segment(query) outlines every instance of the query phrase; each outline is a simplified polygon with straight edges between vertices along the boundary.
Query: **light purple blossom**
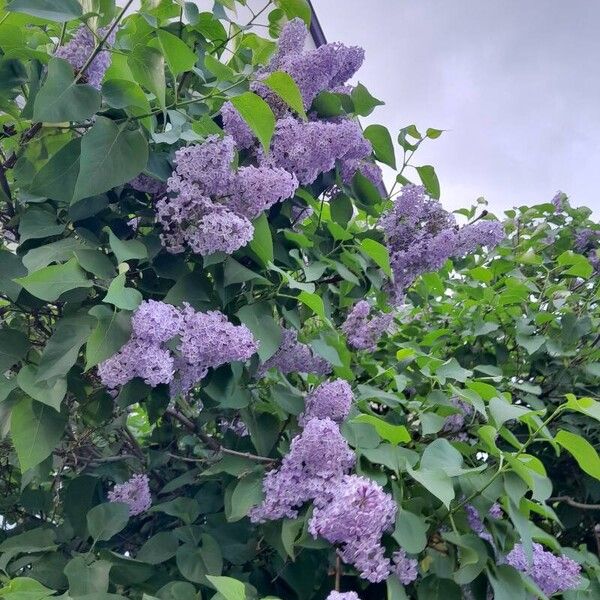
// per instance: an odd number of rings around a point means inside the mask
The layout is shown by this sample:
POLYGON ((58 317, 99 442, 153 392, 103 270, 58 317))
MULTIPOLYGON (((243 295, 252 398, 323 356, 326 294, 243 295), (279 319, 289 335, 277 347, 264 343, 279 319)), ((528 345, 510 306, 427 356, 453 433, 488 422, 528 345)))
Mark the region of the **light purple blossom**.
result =
MULTIPOLYGON (((493 538, 487 529, 481 516, 476 507, 471 504, 466 504, 465 509, 468 523, 473 532, 477 534, 482 539, 487 541, 494 546, 493 538)), ((488 518, 499 519, 504 515, 500 504, 494 503, 490 508, 488 512, 488 518)))
POLYGON ((345 380, 339 379, 335 379, 334 381, 322 383, 307 396, 305 400, 305 411, 299 415, 298 422, 302 426, 307 422, 314 418, 322 419, 328 418, 340 424, 348 416, 353 399, 352 391, 350 386, 345 380))
POLYGON ((450 403, 456 411, 445 418, 442 430, 443 432, 454 433, 460 433, 465 427, 465 419, 470 417, 474 413, 474 409, 472 405, 457 398, 454 397, 450 399, 450 403))
POLYGON ((231 137, 235 142, 236 147, 241 150, 251 148, 257 140, 254 134, 246 122, 235 108, 232 103, 228 101, 221 107, 221 115, 223 119, 223 128, 227 135, 231 137))
POLYGON ((393 554, 392 558, 393 562, 392 571, 398 578, 403 585, 408 585, 417 579, 418 575, 418 560, 408 557, 405 551, 402 549, 393 554))
POLYGON ((282 336, 280 346, 274 355, 262 364, 257 373, 259 377, 263 376, 269 369, 274 368, 278 369, 282 374, 297 373, 312 373, 320 375, 326 375, 331 372, 332 367, 330 363, 321 357, 315 356, 312 350, 309 346, 298 341, 296 331, 289 329, 282 329, 282 336))
POLYGON ((459 230, 456 237, 456 245, 452 252, 452 256, 457 257, 464 256, 474 252, 478 247, 483 246, 491 249, 495 247, 505 239, 504 227, 500 221, 485 220, 481 220, 474 223, 466 225, 459 230))
POLYGON ((165 182, 145 174, 141 173, 133 179, 128 182, 128 185, 137 191, 147 193, 154 196, 159 196, 165 194, 167 190, 167 186, 165 182))
MULTIPOLYGON (((73 68, 77 72, 83 67, 92 54, 98 42, 93 34, 87 26, 82 24, 78 28, 73 36, 67 44, 58 48, 55 54, 56 57, 66 60, 73 68)), ((111 59, 111 53, 107 50, 103 49, 93 59, 82 76, 81 81, 99 89, 103 78, 106 71, 110 65, 111 59)), ((108 27, 99 29, 97 33, 98 37, 103 38, 108 31, 108 27)), ((115 40, 116 33, 114 30, 107 40, 107 44, 112 45, 115 40)))
POLYGON ((360 599, 356 592, 339 592, 335 591, 331 591, 326 600, 360 600, 360 599))
POLYGON ((371 315, 371 306, 367 301, 362 300, 357 302, 348 314, 344 323, 342 324, 341 329, 345 334, 349 345, 358 350, 375 350, 382 334, 388 330, 393 320, 393 313, 380 313, 375 316, 371 315))
POLYGON ((545 550, 541 544, 533 543, 532 561, 528 560, 522 545, 518 542, 506 557, 506 562, 532 579, 541 590, 548 596, 571 589, 576 588, 580 582, 580 565, 566 556, 556 556, 552 553, 545 550))
POLYGON ((181 312, 177 308, 170 304, 163 302, 152 300, 147 300, 142 302, 135 312, 132 317, 132 328, 134 333, 138 338, 157 343, 165 342, 172 338, 180 333, 183 323, 183 318, 181 312))
POLYGON ((348 444, 339 431, 339 426, 330 419, 312 419, 306 423, 303 432, 292 440, 290 451, 283 459, 280 467, 267 473, 263 481, 263 487, 265 498, 262 504, 251 509, 249 515, 252 522, 257 523, 279 519, 284 517, 293 518, 297 517, 297 509, 307 501, 319 498, 328 493, 334 482, 340 480, 354 465, 355 457, 348 444))
POLYGON ((315 500, 313 513, 308 528, 313 538, 322 537, 331 543, 340 545, 339 553, 344 562, 354 565, 362 577, 372 582, 378 582, 387 578, 391 570, 391 561, 384 556, 384 549, 381 543, 381 536, 393 527, 397 508, 393 498, 374 481, 355 475, 346 475, 336 485, 330 484, 326 493, 315 500))
POLYGON ((567 195, 562 192, 563 191, 558 191, 555 195, 551 201, 557 211, 562 211, 563 209, 563 205, 566 199, 567 199, 567 195))
POLYGON ((111 491, 108 492, 108 498, 110 502, 120 502, 129 505, 129 515, 134 516, 140 514, 149 509, 152 504, 148 477, 144 474, 136 474, 129 480, 121 484, 116 484, 111 491))

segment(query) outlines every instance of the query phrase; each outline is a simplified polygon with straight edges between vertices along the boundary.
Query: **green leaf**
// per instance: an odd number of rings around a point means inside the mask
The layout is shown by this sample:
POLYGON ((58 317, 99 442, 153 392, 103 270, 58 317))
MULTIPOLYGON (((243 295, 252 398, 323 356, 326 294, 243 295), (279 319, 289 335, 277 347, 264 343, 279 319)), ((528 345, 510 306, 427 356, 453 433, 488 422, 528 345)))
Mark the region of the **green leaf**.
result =
POLYGON ((528 408, 521 406, 512 404, 503 398, 495 397, 489 401, 489 412, 497 426, 499 427, 506 422, 514 419, 518 419, 524 415, 531 412, 528 408))
POLYGON ((50 406, 60 413, 60 406, 66 394, 67 388, 67 381, 63 378, 58 378, 51 384, 46 383, 45 381, 39 382, 38 369, 32 365, 27 365, 20 370, 17 376, 17 382, 20 388, 33 399, 41 403, 50 406))
POLYGON ((7 11, 25 13, 37 17, 54 21, 63 22, 78 18, 82 16, 82 10, 81 6, 77 0, 13 0, 6 8, 7 11))
POLYGON ((444 131, 444 130, 437 129, 433 128, 428 128, 426 131, 426 137, 430 138, 431 139, 436 139, 440 137, 444 131))
POLYGON ((600 421, 600 403, 590 398, 585 397, 577 399, 573 394, 566 394, 567 402, 563 405, 566 409, 581 413, 600 421))
POLYGON ((83 556, 76 556, 68 562, 64 569, 64 573, 69 581, 69 595, 72 597, 83 596, 89 594, 101 594, 107 592, 109 585, 109 573, 112 566, 110 562, 103 560, 98 560, 88 564, 83 556))
POLYGON ((207 578, 219 593, 226 600, 246 600, 245 586, 241 581, 228 577, 207 575, 207 578))
POLYGON ((309 3, 305 0, 276 0, 277 3, 284 12, 287 18, 290 20, 296 17, 301 18, 305 23, 307 27, 310 27, 311 21, 311 14, 312 14, 309 3))
POLYGON ((96 541, 107 541, 124 529, 128 522, 129 518, 129 508, 127 504, 120 502, 107 502, 96 506, 89 510, 86 517, 89 534, 96 541))
POLYGON ((329 202, 331 216, 334 221, 345 229, 348 223, 352 218, 354 211, 351 199, 346 194, 340 193, 334 196, 329 202))
POLYGON ((373 426, 381 438, 395 445, 402 443, 407 443, 411 441, 411 437, 409 432, 405 426, 401 425, 392 425, 381 419, 372 415, 362 414, 353 419, 353 422, 358 423, 367 423, 373 426))
POLYGON ((12 409, 10 429, 12 441, 16 451, 22 473, 36 466, 46 459, 52 452, 61 439, 66 421, 65 417, 46 405, 37 402, 29 398, 22 398, 12 409))
POLYGON ((135 79, 139 83, 156 96, 158 103, 164 110, 166 106, 165 98, 166 88, 165 71, 165 60, 162 53, 155 48, 145 45, 137 45, 127 58, 127 63, 135 79))
POLYGON ((98 324, 91 334, 86 345, 86 361, 85 370, 87 371, 94 366, 112 356, 129 340, 131 328, 130 317, 128 312, 111 311, 108 307, 100 306, 96 306, 89 312, 98 318, 98 324))
POLYGON ((231 98, 231 102, 244 120, 257 137, 261 143, 265 153, 269 152, 270 143, 275 129, 275 117, 269 105, 263 99, 253 92, 246 92, 239 96, 231 98))
POLYGON ((85 273, 78 264, 75 257, 64 264, 48 266, 16 280, 21 285, 30 293, 40 299, 52 302, 58 299, 64 292, 78 288, 87 288, 93 285, 92 281, 87 278, 85 273))
POLYGON ((65 60, 53 57, 48 64, 48 73, 45 83, 38 92, 35 99, 33 111, 33 120, 41 122, 59 123, 73 121, 78 122, 89 118, 99 110, 101 105, 101 95, 95 88, 89 85, 75 82, 73 70, 69 63, 65 60))
POLYGON ((146 139, 139 129, 129 130, 127 121, 120 125, 105 117, 98 116, 94 125, 82 138, 80 168, 74 193, 73 201, 100 194, 104 192, 129 181, 139 174, 146 166, 148 159, 148 145, 146 139))
POLYGON ((105 296, 103 302, 112 304, 117 308, 132 311, 136 309, 141 303, 143 299, 142 295, 137 289, 125 287, 126 277, 124 272, 115 278, 111 283, 105 296))
POLYGON ((56 221, 56 214, 53 212, 40 207, 32 207, 25 211, 20 220, 19 226, 20 244, 30 239, 40 239, 55 236, 60 234, 65 230, 65 225, 56 221))
POLYGON ((21 258, 8 251, 0 250, 0 292, 7 296, 11 300, 15 302, 23 288, 13 280, 27 274, 27 270, 22 262, 21 258))
POLYGON ((55 591, 47 588, 38 581, 28 577, 18 577, 9 581, 8 584, 0 589, 0 597, 6 600, 42 600, 56 593, 55 591))
POLYGON ((293 79, 288 73, 281 71, 276 71, 259 81, 268 87, 287 103, 288 106, 297 113, 305 120, 307 119, 304 107, 301 93, 297 85, 293 79))
POLYGON ((464 383, 474 372, 467 369, 463 369, 455 358, 451 358, 435 370, 435 376, 439 379, 442 384, 446 383, 446 379, 453 379, 462 383, 464 383))
POLYGON ((74 192, 80 167, 81 145, 81 138, 77 137, 63 146, 54 154, 50 158, 34 176, 30 187, 31 193, 65 203, 70 203, 73 197, 74 192))
POLYGON ((356 114, 360 116, 367 116, 371 114, 376 107, 384 104, 385 103, 371 95, 365 86, 360 83, 352 90, 351 94, 356 114))
POLYGON ((175 76, 183 72, 192 70, 197 60, 196 54, 178 37, 160 28, 157 32, 157 37, 163 52, 165 59, 170 70, 175 76))
POLYGON ((404 588, 399 579, 395 575, 391 575, 386 582, 387 591, 386 600, 410 600, 404 588))
POLYGON ((440 199, 440 186, 434 167, 430 165, 423 165, 416 168, 422 183, 428 194, 435 199, 440 199))
POLYGON ((141 109, 145 113, 150 112, 150 105, 142 89, 136 82, 125 79, 111 79, 102 83, 102 95, 111 108, 124 109, 134 107, 141 109))
POLYGON ((566 251, 558 257, 557 261, 560 266, 570 266, 570 268, 564 271, 563 274, 587 279, 592 275, 594 268, 585 256, 570 251, 566 251))
POLYGON ((117 259, 118 263, 122 263, 131 260, 139 260, 147 258, 147 250, 144 244, 138 240, 122 240, 115 235, 112 230, 108 229, 109 241, 110 246, 117 259))
POLYGON ((405 551, 411 554, 417 554, 424 550, 427 544, 427 536, 428 526, 424 518, 406 510, 400 510, 397 515, 393 537, 405 551))
POLYGON ((254 236, 249 245, 250 249, 255 253, 265 267, 274 258, 273 248, 273 240, 266 213, 262 213, 253 223, 254 229, 254 236))
POLYGON ((589 475, 600 480, 600 459, 594 447, 587 440, 576 434, 564 430, 560 430, 555 437, 556 442, 570 453, 577 461, 581 469, 589 475))
POLYGON ((210 535, 204 534, 201 537, 201 547, 196 547, 195 545, 187 544, 182 545, 178 550, 176 556, 176 563, 182 575, 187 579, 195 583, 201 583, 204 585, 209 585, 206 575, 220 575, 223 567, 223 561, 221 551, 218 543, 210 535))
POLYGON ((0 372, 3 373, 13 366, 25 357, 30 347, 30 344, 26 335, 20 331, 14 329, 2 328, 0 331, 0 372))
POLYGON ((439 499, 449 510, 451 501, 454 499, 455 495, 454 487, 450 478, 443 470, 439 469, 428 470, 424 469, 413 470, 410 466, 406 468, 411 477, 421 484, 424 488, 439 499))
POLYGON ((392 274, 390 264, 389 252, 385 246, 375 240, 367 238, 360 241, 361 248, 390 278, 392 274))
POLYGON ((81 267, 85 270, 95 275, 101 279, 111 280, 115 275, 115 267, 107 255, 99 249, 79 248, 74 250, 74 253, 81 267))
POLYGON ((396 170, 396 161, 393 143, 391 136, 387 128, 382 125, 372 124, 367 127, 364 131, 364 137, 371 142, 376 159, 396 170))
POLYGON ((176 536, 170 531, 161 531, 154 535, 143 544, 136 556, 136 560, 148 563, 153 565, 162 563, 176 555, 179 542, 176 536))
POLYGON ((518 571, 507 565, 499 565, 488 571, 488 575, 490 583, 493 589, 495 600, 525 600, 529 597, 522 578, 518 571))
POLYGON ((153 512, 161 512, 178 518, 188 525, 192 524, 197 519, 200 514, 200 505, 196 499, 184 497, 178 497, 171 501, 153 506, 151 510, 153 512))
POLYGON ((259 471, 242 478, 237 482, 231 496, 231 510, 227 516, 228 522, 235 522, 240 520, 247 515, 250 509, 254 506, 259 505, 263 498, 263 487, 262 485, 264 473, 259 471))
POLYGON ((224 266, 224 285, 227 286, 253 280, 270 285, 269 281, 258 273, 246 267, 231 257, 226 259, 224 266))
POLYGON ((298 296, 298 300, 310 308, 313 312, 319 316, 324 320, 328 320, 325 311, 324 304, 322 298, 316 294, 305 291, 301 291, 298 296))
POLYGON ((246 325, 253 335, 260 342, 258 353, 261 362, 264 362, 274 355, 278 348, 281 342, 281 329, 273 317, 272 308, 266 303, 258 303, 244 305, 237 313, 238 318, 246 325))

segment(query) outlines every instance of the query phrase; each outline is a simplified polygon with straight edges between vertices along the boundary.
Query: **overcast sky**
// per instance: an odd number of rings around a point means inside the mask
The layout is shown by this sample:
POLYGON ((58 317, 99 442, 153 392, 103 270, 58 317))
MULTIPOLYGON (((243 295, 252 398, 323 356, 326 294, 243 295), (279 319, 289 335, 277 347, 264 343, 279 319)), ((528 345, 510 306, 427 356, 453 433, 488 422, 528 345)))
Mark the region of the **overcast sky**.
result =
MULTIPOLYGON (((444 204, 450 209, 469 205, 480 195, 489 200, 491 210, 498 213, 516 204, 548 202, 559 188, 569 194, 574 205, 587 204, 600 214, 600 83, 597 70, 600 57, 600 1, 588 0, 312 0, 328 40, 360 45, 366 49, 366 61, 357 78, 376 96, 387 103, 365 121, 385 124, 395 136, 400 128, 414 122, 421 130, 432 127, 448 130, 441 137, 421 148, 415 158, 418 164, 433 164, 438 172, 444 204)), ((196 0, 198 4, 207 5, 209 0, 196 0)))
POLYGON ((600 84, 597 70, 600 57, 600 2, 587 0, 335 0, 314 0, 315 9, 328 39, 355 43, 366 48, 366 61, 358 77, 386 106, 378 108, 370 120, 387 125, 393 133, 414 121, 420 128, 435 127, 449 131, 417 152, 417 161, 435 165, 441 182, 442 200, 448 207, 466 206, 479 196, 485 196, 494 212, 523 203, 537 203, 549 200, 559 188, 569 194, 574 205, 586 204, 600 213, 600 84))

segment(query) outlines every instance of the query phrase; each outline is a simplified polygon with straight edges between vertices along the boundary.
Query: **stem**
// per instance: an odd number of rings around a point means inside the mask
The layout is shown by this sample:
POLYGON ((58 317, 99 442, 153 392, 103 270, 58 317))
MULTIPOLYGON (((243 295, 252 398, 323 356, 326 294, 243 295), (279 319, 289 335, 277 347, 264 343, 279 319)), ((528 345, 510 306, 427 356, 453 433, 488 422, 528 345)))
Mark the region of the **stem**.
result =
POLYGON ((335 576, 335 591, 339 592, 340 590, 341 576, 342 568, 342 564, 341 559, 339 555, 336 555, 335 576))
POLYGON ((600 504, 588 504, 579 502, 575 500, 569 496, 558 496, 554 497, 548 498, 547 502, 561 502, 569 505, 570 506, 584 510, 600 510, 600 504))

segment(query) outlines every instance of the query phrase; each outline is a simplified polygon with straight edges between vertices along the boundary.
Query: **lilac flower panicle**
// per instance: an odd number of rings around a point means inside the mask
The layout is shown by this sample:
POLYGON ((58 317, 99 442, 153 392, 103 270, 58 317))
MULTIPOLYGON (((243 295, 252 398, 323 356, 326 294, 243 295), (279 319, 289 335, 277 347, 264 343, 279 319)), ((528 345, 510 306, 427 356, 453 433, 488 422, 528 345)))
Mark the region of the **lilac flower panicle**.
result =
POLYGON ((302 426, 307 422, 314 418, 322 419, 328 418, 340 424, 348 415, 353 399, 353 394, 350 386, 345 380, 339 379, 329 382, 324 382, 312 391, 306 398, 304 412, 299 415, 298 423, 302 426))
POLYGON ((370 318, 371 312, 371 307, 367 301, 361 299, 351 310, 341 328, 346 335, 349 345, 358 350, 374 350, 382 334, 388 330, 393 320, 393 313, 381 313, 370 318))
POLYGON ((418 575, 418 560, 408 557, 405 551, 401 549, 393 554, 392 558, 393 562, 392 571, 398 578, 403 585, 408 585, 417 579, 418 575))
POLYGON ((140 514, 149 509, 152 504, 148 477, 144 474, 136 474, 129 480, 121 484, 116 484, 111 491, 108 492, 108 498, 110 502, 121 502, 129 505, 129 515, 134 516, 140 514))
POLYGON ((128 185, 137 191, 147 193, 154 196, 159 196, 165 194, 167 190, 167 186, 166 183, 148 175, 141 173, 133 179, 128 182, 128 185))
MULTIPOLYGON (((82 24, 78 28, 73 36, 67 44, 58 48, 55 53, 56 57, 66 60, 73 68, 77 72, 83 67, 93 52, 97 44, 96 39, 88 27, 82 24)), ((93 59, 82 76, 81 81, 85 82, 98 89, 100 88, 103 77, 111 62, 111 53, 107 50, 103 49, 93 59)), ((109 28, 100 28, 97 32, 98 38, 103 38, 106 34, 109 28)), ((111 45, 115 42, 116 33, 114 30, 107 40, 107 44, 111 45)))
POLYGON ((332 543, 340 545, 339 553, 344 562, 354 565, 362 577, 372 582, 378 582, 387 578, 391 571, 391 561, 385 557, 381 540, 382 534, 393 527, 397 508, 393 498, 388 494, 374 481, 355 475, 346 475, 335 485, 330 484, 328 493, 316 498, 313 514, 310 520, 308 530, 314 538, 321 537, 332 543))
POLYGON ((581 566, 566 556, 557 556, 550 552, 545 550, 541 544, 533 543, 532 561, 528 560, 522 545, 518 542, 506 557, 507 563, 532 579, 541 590, 548 596, 577 587, 581 580, 580 576, 581 566))
POLYGON ((150 300, 142 302, 132 317, 132 328, 135 335, 141 339, 156 343, 160 343, 168 341, 180 333, 183 321, 183 317, 180 311, 173 306, 164 302, 150 300))
POLYGON ((297 373, 312 373, 320 375, 326 375, 330 373, 332 369, 331 364, 323 358, 315 356, 312 350, 309 346, 298 341, 296 331, 289 329, 282 329, 282 336, 280 345, 275 354, 261 365, 257 374, 261 378, 269 369, 274 368, 278 369, 282 374, 297 373))
POLYGON ((490 508, 488 512, 489 517, 496 520, 502 519, 504 517, 504 513, 502 508, 500 504, 498 503, 494 503, 490 508))
POLYGON ((280 168, 270 168, 249 166, 241 168, 237 171, 237 175, 230 198, 227 202, 227 206, 234 212, 251 220, 255 219, 263 212, 275 204, 293 196, 298 186, 296 176, 280 168))
POLYGON ((228 101, 221 107, 221 114, 223 121, 223 128, 227 135, 233 139, 237 148, 241 150, 251 148, 257 140, 254 134, 246 122, 235 108, 232 103, 228 101))
POLYGON ((278 70, 281 64, 287 57, 301 54, 304 49, 308 35, 308 30, 303 20, 299 18, 294 18, 286 23, 282 29, 279 37, 277 41, 277 49, 270 60, 269 67, 274 70, 278 70))
POLYGON ((553 198, 551 202, 554 206, 557 212, 558 211, 562 211, 564 202, 566 200, 567 196, 562 191, 558 191, 553 198))
POLYGON ((471 416, 474 412, 473 406, 455 397, 450 399, 450 404, 458 411, 447 416, 444 421, 442 429, 443 432, 454 433, 458 433, 465 428, 465 420, 471 416))
POLYGON ((333 590, 335 591, 331 591, 326 600, 360 600, 360 599, 356 592, 340 592, 333 590))
POLYGON ((504 227, 500 221, 482 220, 472 223, 461 228, 457 234, 456 245, 451 254, 456 257, 464 256, 473 252, 480 246, 485 246, 490 249, 495 247, 505 239, 504 227))
POLYGON ((297 517, 297 509, 306 502, 326 495, 334 482, 339 480, 353 467, 355 460, 354 454, 341 434, 338 425, 329 419, 312 419, 306 423, 303 432, 292 440, 290 451, 283 459, 280 467, 269 472, 264 478, 263 487, 265 498, 261 504, 251 509, 249 515, 252 522, 257 523, 279 519, 284 517, 293 518, 297 517))

